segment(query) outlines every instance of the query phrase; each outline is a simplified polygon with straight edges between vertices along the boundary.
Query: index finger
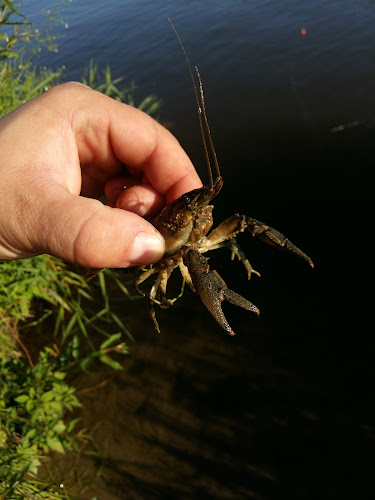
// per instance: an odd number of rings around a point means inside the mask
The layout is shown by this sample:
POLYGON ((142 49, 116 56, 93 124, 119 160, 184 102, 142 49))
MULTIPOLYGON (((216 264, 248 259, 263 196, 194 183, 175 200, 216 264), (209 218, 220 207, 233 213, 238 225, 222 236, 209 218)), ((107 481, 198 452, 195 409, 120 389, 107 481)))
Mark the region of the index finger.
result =
POLYGON ((86 92, 79 92, 79 101, 76 102, 71 120, 73 124, 77 139, 78 150, 81 162, 100 164, 104 167, 114 161, 113 156, 128 167, 129 172, 133 175, 138 176, 145 174, 148 180, 159 193, 166 197, 168 203, 185 193, 202 185, 201 181, 191 161, 174 136, 166 129, 142 111, 114 100, 84 86, 86 92))
POLYGON ((134 108, 129 108, 126 113, 133 116, 125 126, 120 127, 117 121, 111 127, 111 141, 116 154, 128 167, 131 174, 136 175, 144 173, 148 180, 159 193, 166 197, 168 203, 183 194, 202 185, 201 181, 191 161, 174 136, 165 128, 147 115, 134 108))

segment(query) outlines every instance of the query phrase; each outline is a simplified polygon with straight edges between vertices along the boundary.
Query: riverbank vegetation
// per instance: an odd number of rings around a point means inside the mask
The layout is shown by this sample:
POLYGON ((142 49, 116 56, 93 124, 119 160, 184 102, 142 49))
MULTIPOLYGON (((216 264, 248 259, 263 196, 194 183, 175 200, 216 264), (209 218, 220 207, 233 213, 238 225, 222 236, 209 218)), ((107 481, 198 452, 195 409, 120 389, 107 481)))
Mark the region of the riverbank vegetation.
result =
MULTIPOLYGON (((84 444, 90 441, 89 433, 78 425, 80 404, 75 388, 71 384, 74 372, 94 370, 98 360, 115 370, 121 370, 121 359, 128 351, 125 339, 131 336, 122 320, 112 311, 108 291, 108 282, 129 297, 128 291, 113 272, 108 270, 100 274, 95 284, 87 284, 83 277, 85 270, 75 268, 47 254, 27 259, 0 263, 0 499, 24 499, 73 498, 61 478, 57 481, 48 466, 49 454, 70 451, 81 453, 84 444), (35 340, 41 330, 48 333, 48 342, 35 340)), ((60 0, 46 16, 46 26, 41 30, 31 24, 16 4, 9 0, 0 0, 0 117, 64 80, 64 68, 42 68, 38 66, 38 54, 43 50, 56 50, 58 40, 53 30, 63 22, 59 14, 60 0)), ((117 100, 135 105, 134 82, 123 88, 123 78, 113 78, 109 66, 100 71, 94 61, 89 61, 82 82, 117 100)), ((161 103, 153 96, 148 96, 137 106, 154 117, 161 103)))

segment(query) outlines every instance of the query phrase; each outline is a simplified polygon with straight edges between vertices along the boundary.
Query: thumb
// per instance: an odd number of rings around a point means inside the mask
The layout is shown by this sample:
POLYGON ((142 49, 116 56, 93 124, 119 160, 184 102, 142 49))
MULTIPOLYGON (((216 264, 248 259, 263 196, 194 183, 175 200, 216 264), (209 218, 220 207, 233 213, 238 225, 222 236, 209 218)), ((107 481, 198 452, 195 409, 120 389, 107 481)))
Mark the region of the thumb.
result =
POLYGON ((35 246, 39 246, 42 253, 49 253, 67 261, 94 268, 111 267, 129 267, 153 262, 161 258, 164 252, 164 239, 154 226, 141 217, 131 212, 106 206, 97 200, 87 198, 75 195, 65 191, 45 205, 39 230, 35 232, 36 237, 35 246))

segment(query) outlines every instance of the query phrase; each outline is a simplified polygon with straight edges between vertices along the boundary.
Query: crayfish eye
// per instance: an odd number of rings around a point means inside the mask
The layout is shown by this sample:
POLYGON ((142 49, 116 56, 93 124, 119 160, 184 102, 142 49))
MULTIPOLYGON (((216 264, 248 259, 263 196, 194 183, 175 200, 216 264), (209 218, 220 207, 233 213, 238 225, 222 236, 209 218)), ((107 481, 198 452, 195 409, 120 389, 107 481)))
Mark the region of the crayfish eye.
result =
POLYGON ((182 198, 183 203, 187 203, 186 204, 190 203, 191 199, 189 195, 185 194, 184 194, 182 198))

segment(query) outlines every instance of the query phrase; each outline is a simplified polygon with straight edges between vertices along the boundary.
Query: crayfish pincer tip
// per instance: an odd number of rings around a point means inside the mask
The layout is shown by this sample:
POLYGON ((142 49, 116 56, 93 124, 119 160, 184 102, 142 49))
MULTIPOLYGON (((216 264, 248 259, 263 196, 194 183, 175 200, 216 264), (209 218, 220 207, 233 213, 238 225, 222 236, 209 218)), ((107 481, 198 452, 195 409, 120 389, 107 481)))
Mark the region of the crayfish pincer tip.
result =
POLYGON ((314 264, 311 258, 305 254, 302 253, 302 258, 307 261, 307 263, 311 266, 309 267, 314 268, 314 264))

